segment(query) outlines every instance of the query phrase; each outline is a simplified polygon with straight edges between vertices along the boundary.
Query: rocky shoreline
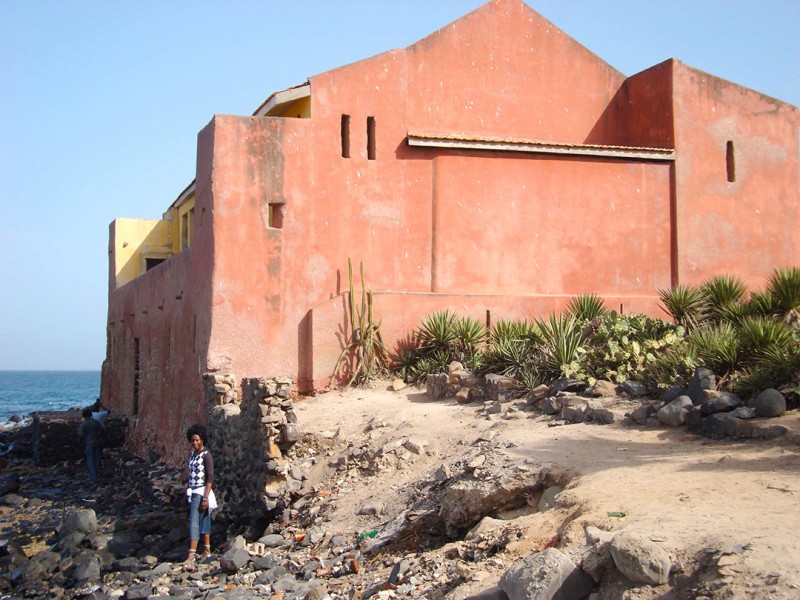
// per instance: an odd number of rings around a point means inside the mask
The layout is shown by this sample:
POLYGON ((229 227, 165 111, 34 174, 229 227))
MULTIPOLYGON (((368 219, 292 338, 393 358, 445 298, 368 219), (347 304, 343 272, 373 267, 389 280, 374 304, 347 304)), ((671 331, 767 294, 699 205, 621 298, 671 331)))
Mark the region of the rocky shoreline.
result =
MULTIPOLYGON (((753 553, 749 545, 670 550, 662 535, 622 526, 628 512, 609 512, 576 525, 585 506, 575 501, 575 473, 535 455, 517 456, 522 439, 509 435, 526 421, 552 431, 607 422, 596 417, 567 418, 592 399, 564 389, 521 398, 504 394, 499 381, 497 395, 469 407, 460 400, 444 402, 417 391, 403 397, 405 409, 398 420, 376 418, 360 397, 341 412, 350 432, 319 427, 300 436, 293 454, 302 471, 302 489, 292 494, 291 504, 267 523, 262 517, 228 522, 216 517, 212 531, 212 557, 186 565, 187 523, 183 470, 144 461, 121 448, 106 449, 99 482, 89 481, 81 460, 68 459, 46 467, 34 464, 30 426, 24 423, 0 435, 6 454, 0 458, 0 594, 3 598, 125 600, 165 598, 243 599, 460 598, 491 600, 514 598, 588 597, 596 600, 657 598, 671 588, 674 598, 722 597, 736 585, 753 585, 753 577, 734 579, 743 559, 753 553), (419 412, 424 420, 434 408, 441 419, 463 418, 450 441, 423 436, 421 423, 410 419, 419 412), (551 400, 561 409, 550 417, 547 402, 551 400), (357 500, 348 500, 354 488, 364 490, 357 500)), ((613 428, 665 427, 655 416, 653 401, 627 393, 605 397, 613 428), (633 418, 637 410, 645 417, 644 425, 633 418)), ((785 573, 758 583, 759 590, 787 598, 797 589, 785 573)), ((387 392, 388 412, 395 417, 402 392, 387 392)), ((304 421, 312 416, 311 402, 298 405, 304 421)), ((791 483, 767 488, 790 494, 791 483)), ((633 455, 633 448, 616 447, 616 454, 633 455)), ((792 449, 795 436, 780 436, 792 449)), ((333 398, 320 401, 331 407, 338 401, 333 398)), ((708 419, 699 403, 694 409, 708 419)))

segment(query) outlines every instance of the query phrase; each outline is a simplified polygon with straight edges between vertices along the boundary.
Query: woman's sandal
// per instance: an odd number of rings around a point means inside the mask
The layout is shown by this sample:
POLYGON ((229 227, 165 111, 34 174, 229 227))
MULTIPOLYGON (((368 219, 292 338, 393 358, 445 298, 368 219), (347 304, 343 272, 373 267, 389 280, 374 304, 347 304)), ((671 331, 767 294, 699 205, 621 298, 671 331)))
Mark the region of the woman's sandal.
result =
POLYGON ((211 546, 209 545, 204 545, 203 551, 201 555, 202 558, 207 558, 211 556, 211 546))
POLYGON ((188 551, 188 555, 183 562, 186 564, 189 564, 195 561, 196 555, 196 551, 195 549, 191 549, 188 551))

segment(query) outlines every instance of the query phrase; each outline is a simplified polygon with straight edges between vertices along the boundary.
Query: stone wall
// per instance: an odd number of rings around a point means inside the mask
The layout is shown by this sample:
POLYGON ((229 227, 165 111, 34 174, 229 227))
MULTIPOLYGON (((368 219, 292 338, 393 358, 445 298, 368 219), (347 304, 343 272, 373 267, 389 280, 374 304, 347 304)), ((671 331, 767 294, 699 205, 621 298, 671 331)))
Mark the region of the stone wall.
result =
POLYGON ((291 396, 292 378, 266 377, 243 379, 241 383, 241 396, 236 393, 235 376, 231 374, 209 373, 203 376, 208 404, 207 422, 209 431, 208 446, 215 460, 215 489, 222 516, 229 520, 240 520, 273 514, 286 508, 291 494, 300 489, 303 476, 292 460, 292 449, 300 436, 291 396))
MULTIPOLYGON (((39 466, 50 466, 66 461, 78 461, 83 459, 85 455, 84 448, 79 439, 79 428, 84 419, 80 410, 71 409, 67 411, 42 411, 33 413, 32 426, 33 451, 34 463, 39 466)), ((116 413, 111 413, 104 420, 105 435, 105 447, 118 448, 123 446, 127 430, 128 420, 127 416, 116 413)))

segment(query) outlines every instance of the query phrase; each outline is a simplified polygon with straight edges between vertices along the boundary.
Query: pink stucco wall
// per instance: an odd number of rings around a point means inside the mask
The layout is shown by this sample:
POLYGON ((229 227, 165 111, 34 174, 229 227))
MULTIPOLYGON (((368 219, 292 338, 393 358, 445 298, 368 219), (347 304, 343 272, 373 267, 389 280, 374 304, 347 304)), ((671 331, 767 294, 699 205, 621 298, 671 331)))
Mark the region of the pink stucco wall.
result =
POLYGON ((217 115, 198 137, 195 241, 193 247, 109 295, 109 352, 104 369, 103 395, 116 410, 132 410, 132 339, 143 340, 142 400, 132 436, 139 449, 150 447, 169 457, 183 455, 182 429, 193 420, 203 420, 201 375, 207 371, 231 372, 240 378, 268 375, 291 375, 302 392, 325 386, 348 333, 346 301, 348 259, 365 265, 367 287, 375 292, 375 315, 392 350, 431 311, 449 309, 478 318, 534 318, 562 308, 571 295, 596 291, 615 309, 659 315, 658 290, 679 282, 696 283, 716 273, 737 273, 756 286, 777 266, 798 263, 798 109, 669 60, 627 79, 518 0, 496 0, 404 50, 395 50, 309 78, 312 104, 309 119, 217 115), (408 133, 676 149, 675 161, 409 147, 408 133), (725 147, 732 139, 736 148, 737 182, 726 182, 725 147), (341 115, 350 115, 350 158, 342 158, 341 115), (367 159, 367 118, 376 123, 376 158, 367 159), (282 206, 282 227, 268 227, 269 204, 282 206))
POLYGON ((800 264, 800 244, 798 214, 798 186, 800 179, 798 164, 800 113, 797 108, 674 61, 674 88, 676 149, 679 156, 676 179, 678 254, 677 260, 680 280, 685 283, 698 283, 717 273, 738 274, 753 288, 761 287, 774 268, 800 264), (735 182, 727 182, 726 149, 728 140, 733 142, 735 162, 735 182))

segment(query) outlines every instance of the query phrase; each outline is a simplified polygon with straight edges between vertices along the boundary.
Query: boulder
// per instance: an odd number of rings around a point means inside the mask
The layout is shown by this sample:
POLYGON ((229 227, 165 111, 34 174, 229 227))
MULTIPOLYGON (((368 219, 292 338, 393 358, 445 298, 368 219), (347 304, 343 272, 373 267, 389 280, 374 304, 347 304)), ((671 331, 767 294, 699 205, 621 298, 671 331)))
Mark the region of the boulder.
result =
POLYGON ((555 485, 545 489, 537 505, 537 511, 541 512, 557 505, 556 497, 563 489, 561 486, 555 485))
POLYGON ((666 404, 668 404, 676 399, 681 396, 686 395, 684 389, 678 386, 673 386, 664 391, 660 399, 666 404))
POLYGON ((18 491, 20 487, 20 478, 18 472, 13 472, 0 478, 0 496, 4 496, 7 494, 18 491))
POLYGON ((545 398, 542 402, 542 409, 545 414, 549 415, 553 415, 558 414, 561 410, 561 403, 558 398, 552 396, 545 398))
POLYGON ((594 581, 566 556, 557 549, 549 548, 542 552, 533 554, 516 563, 503 574, 499 583, 500 588, 507 594, 510 600, 528 600, 573 599, 578 600, 589 595, 594 587, 594 581))
POLYGON ((249 562, 250 556, 247 550, 243 548, 234 547, 224 553, 220 559, 220 567, 226 574, 235 574, 249 562))
POLYGON ((84 556, 76 561, 73 577, 79 585, 92 581, 98 581, 101 575, 100 560, 94 556, 84 556))
POLYGON ((733 393, 723 392, 705 401, 701 405, 701 412, 706 415, 724 412, 730 412, 741 405, 741 401, 739 397, 733 393))
POLYGON ((59 530, 59 537, 64 538, 76 532, 82 533, 86 536, 91 535, 97 532, 97 520, 95 511, 91 509, 81 509, 73 511, 68 514, 63 524, 59 530))
POLYGON ((686 413, 691 410, 693 406, 691 398, 685 394, 677 398, 666 405, 659 409, 656 415, 659 422, 670 427, 678 427, 686 422, 686 413))
POLYGON ((727 422, 732 418, 726 413, 715 413, 703 419, 701 431, 704 436, 714 439, 723 439, 727 434, 727 422))
POLYGON ((656 412, 655 407, 649 403, 645 403, 640 406, 633 411, 630 415, 631 420, 635 423, 641 425, 645 425, 649 417, 656 412))
POLYGON ((607 542, 591 546, 581 562, 581 567, 595 582, 599 582, 606 574, 611 572, 616 568, 610 552, 610 544, 607 542))
POLYGON ((694 405, 700 405, 706 398, 704 397, 703 390, 711 390, 716 389, 716 378, 714 374, 710 369, 701 366, 696 368, 692 381, 688 387, 687 394, 691 399, 694 405))
POLYGON ((766 418, 770 418, 783 415, 786 411, 786 399, 780 391, 772 388, 768 388, 760 393, 756 398, 753 404, 757 417, 766 418))
POLYGON ((610 552, 617 569, 628 579, 634 582, 655 585, 660 585, 667 582, 672 566, 672 562, 668 554, 662 547, 641 535, 624 531, 615 535, 610 542, 610 552))
POLYGON ((641 382, 635 381, 626 381, 619 385, 623 391, 634 397, 639 397, 648 395, 650 391, 647 385, 641 382))
POLYGON ((527 394, 526 399, 527 404, 535 404, 535 403, 545 399, 549 394, 549 385, 541 384, 532 390, 527 394))
POLYGON ((555 395, 561 392, 566 392, 579 393, 584 391, 588 387, 588 383, 582 381, 569 379, 565 377, 561 377, 553 383, 550 389, 550 394, 555 395))

